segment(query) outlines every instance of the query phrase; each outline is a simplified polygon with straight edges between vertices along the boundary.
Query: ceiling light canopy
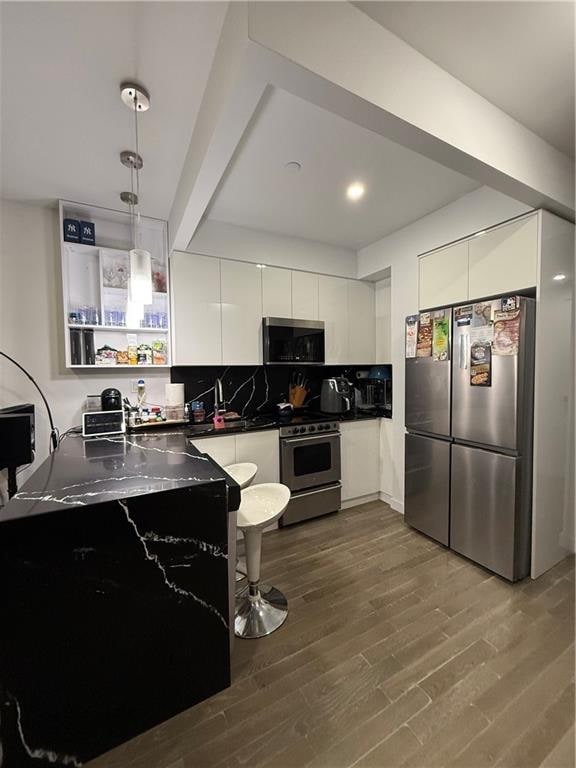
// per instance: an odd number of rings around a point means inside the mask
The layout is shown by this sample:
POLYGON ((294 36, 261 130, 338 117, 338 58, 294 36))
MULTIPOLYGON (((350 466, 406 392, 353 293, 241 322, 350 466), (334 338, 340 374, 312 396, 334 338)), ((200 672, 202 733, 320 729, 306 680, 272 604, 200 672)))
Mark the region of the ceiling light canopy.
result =
POLYGON ((346 195, 349 200, 355 202, 359 200, 364 196, 365 192, 365 186, 362 182, 356 181, 349 185, 346 191, 346 195))

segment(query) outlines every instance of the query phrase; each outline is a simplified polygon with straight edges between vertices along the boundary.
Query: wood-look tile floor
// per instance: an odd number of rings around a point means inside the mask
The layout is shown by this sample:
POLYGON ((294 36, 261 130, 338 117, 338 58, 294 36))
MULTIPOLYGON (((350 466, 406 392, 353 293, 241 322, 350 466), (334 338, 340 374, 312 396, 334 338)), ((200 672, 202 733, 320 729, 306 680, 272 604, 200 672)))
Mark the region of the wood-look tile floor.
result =
POLYGON ((511 585, 408 528, 401 517, 382 502, 374 502, 264 536, 262 578, 286 592, 290 613, 287 623, 273 635, 259 640, 235 641, 232 687, 89 764, 91 768, 289 768, 346 768, 434 768, 439 767, 574 768, 574 562, 571 557, 538 579, 511 585))

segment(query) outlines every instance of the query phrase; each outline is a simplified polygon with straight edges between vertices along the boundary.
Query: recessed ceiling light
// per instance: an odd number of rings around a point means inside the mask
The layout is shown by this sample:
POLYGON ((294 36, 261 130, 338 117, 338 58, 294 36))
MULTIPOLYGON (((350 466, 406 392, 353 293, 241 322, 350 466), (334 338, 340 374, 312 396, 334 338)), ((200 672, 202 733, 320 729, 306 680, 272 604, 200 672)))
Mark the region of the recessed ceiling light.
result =
POLYGON ((301 170, 302 166, 298 161, 291 161, 285 164, 285 169, 290 172, 295 173, 299 172, 301 170))
POLYGON ((566 275, 562 273, 559 273, 553 276, 553 280, 558 281, 562 281, 566 279, 566 275))
POLYGON ((360 182, 352 182, 348 187, 346 193, 348 199, 354 202, 360 200, 364 196, 365 192, 365 185, 360 182))

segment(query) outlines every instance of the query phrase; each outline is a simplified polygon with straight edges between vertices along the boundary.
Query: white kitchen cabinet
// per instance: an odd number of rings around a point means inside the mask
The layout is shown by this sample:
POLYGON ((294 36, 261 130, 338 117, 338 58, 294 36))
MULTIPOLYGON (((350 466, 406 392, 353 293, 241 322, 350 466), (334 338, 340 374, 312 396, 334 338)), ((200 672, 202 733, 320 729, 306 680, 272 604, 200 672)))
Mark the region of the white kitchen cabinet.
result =
POLYGON ((290 270, 272 267, 266 267, 262 272, 262 286, 263 316, 267 317, 292 318, 292 274, 290 270))
POLYGON ((296 319, 315 320, 319 320, 318 297, 319 276, 317 274, 297 271, 292 271, 292 317, 296 319))
POLYGON ((379 451, 380 471, 380 480, 379 491, 385 497, 384 500, 391 501, 393 497, 394 475, 393 450, 393 424, 392 419, 386 418, 380 418, 380 447, 379 451))
POLYGON ((474 299, 501 294, 536 286, 538 269, 538 217, 534 216, 509 223, 472 238, 469 242, 469 298, 474 299))
POLYGON ((392 359, 391 342, 391 279, 388 278, 375 284, 375 307, 376 329, 376 363, 390 363, 392 359))
POLYGON ((341 458, 342 500, 345 501, 379 493, 380 487, 380 462, 379 458, 380 436, 380 419, 370 419, 353 422, 342 422, 341 427, 341 458))
POLYGON ((258 467, 258 471, 252 483, 279 483, 279 437, 277 429, 236 435, 236 462, 254 462, 258 467))
POLYGON ((172 336, 172 359, 174 365, 222 364, 221 310, 220 295, 220 259, 188 253, 174 252, 170 258, 173 327, 172 336))
POLYGON ((193 439, 192 441, 194 445, 200 452, 208 454, 221 468, 236 461, 236 435, 220 435, 212 437, 193 439))
POLYGON ((426 309, 448 305, 468 300, 468 241, 463 241, 421 257, 419 261, 419 309, 426 309))
POLYGON ((348 364, 348 279, 319 275, 319 319, 325 322, 325 364, 348 364))
POLYGON ((193 439, 194 446, 200 451, 209 455, 222 467, 230 464, 242 462, 252 462, 257 465, 258 471, 252 483, 279 482, 279 436, 277 430, 266 430, 266 431, 246 433, 231 435, 222 435, 193 439))
POLYGON ((348 280, 348 353, 346 362, 350 364, 364 364, 376 362, 375 355, 376 346, 375 303, 374 283, 356 280, 348 280))
POLYGON ((243 364, 258 365, 262 363, 262 270, 252 263, 221 260, 222 339, 222 362, 227 365, 243 364))

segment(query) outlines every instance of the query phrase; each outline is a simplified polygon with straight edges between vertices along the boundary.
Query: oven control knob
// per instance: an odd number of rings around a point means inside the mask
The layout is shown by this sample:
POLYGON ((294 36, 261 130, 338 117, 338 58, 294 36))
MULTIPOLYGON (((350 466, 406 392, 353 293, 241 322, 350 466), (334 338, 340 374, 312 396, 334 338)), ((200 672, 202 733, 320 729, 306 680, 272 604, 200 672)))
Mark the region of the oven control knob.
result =
POLYGON ((316 427, 313 425, 312 424, 309 428, 309 431, 312 432, 316 431, 316 427))
POLYGON ((300 429, 300 433, 305 433, 306 431, 306 427, 301 427, 300 429))

